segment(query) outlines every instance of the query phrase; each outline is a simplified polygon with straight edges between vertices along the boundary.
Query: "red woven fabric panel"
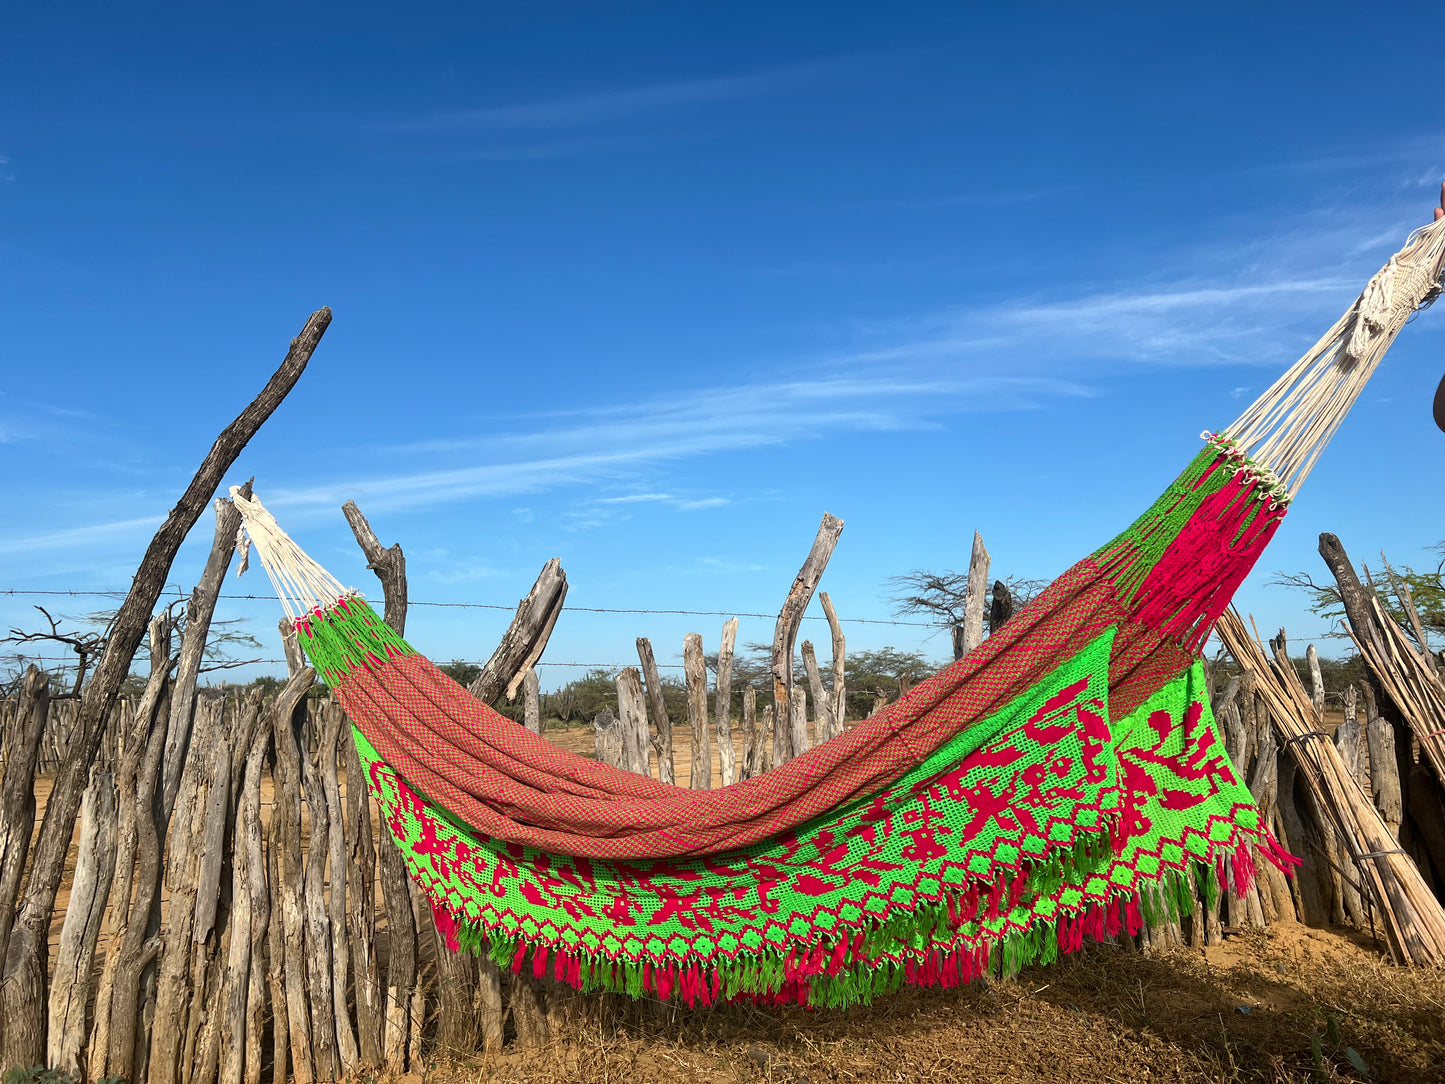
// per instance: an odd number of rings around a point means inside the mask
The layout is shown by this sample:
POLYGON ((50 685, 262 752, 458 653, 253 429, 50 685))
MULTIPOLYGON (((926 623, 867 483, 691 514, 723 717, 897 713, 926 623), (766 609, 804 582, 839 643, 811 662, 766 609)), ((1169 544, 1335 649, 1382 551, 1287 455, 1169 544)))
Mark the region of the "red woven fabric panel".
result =
POLYGON ((1110 669, 1111 717, 1126 713, 1190 663, 1190 655, 1126 617, 1098 566, 1087 558, 1065 573, 984 644, 869 720, 765 775, 714 791, 686 791, 567 752, 491 711, 419 655, 394 659, 374 669, 357 668, 337 690, 346 710, 386 761, 432 803, 480 833, 556 853, 611 859, 661 859, 729 852, 795 828, 843 803, 878 790, 909 771, 955 734, 1004 706, 1111 625, 1119 628, 1110 669))

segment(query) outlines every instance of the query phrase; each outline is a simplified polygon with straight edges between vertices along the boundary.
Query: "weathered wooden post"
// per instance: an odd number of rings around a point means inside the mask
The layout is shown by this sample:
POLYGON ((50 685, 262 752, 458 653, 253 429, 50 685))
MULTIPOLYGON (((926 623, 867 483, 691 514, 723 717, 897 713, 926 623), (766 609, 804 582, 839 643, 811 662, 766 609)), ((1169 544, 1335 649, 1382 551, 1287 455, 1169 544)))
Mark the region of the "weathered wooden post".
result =
POLYGON ((80 1078, 87 1034, 87 1011, 96 949, 116 860, 117 804, 114 773, 96 770, 82 802, 79 848, 70 896, 61 933, 50 994, 47 1066, 80 1078))
POLYGON ((724 623, 718 660, 714 702, 714 718, 720 758, 720 784, 726 787, 737 780, 735 751, 733 743, 731 723, 731 697, 732 669, 738 623, 737 618, 730 618, 724 623))
POLYGON ((773 767, 782 764, 804 750, 794 748, 791 704, 794 684, 793 653, 800 622, 824 572, 844 526, 843 521, 825 512, 812 547, 789 591, 779 612, 772 649, 773 707, 773 767))
POLYGON ((975 531, 965 594, 964 619, 962 625, 962 650, 965 655, 983 642, 990 557, 979 532, 975 531))
MULTIPOLYGON (((391 834, 383 830, 376 845, 384 907, 387 915, 388 965, 384 1003, 383 1059, 387 1070, 398 1074, 406 1071, 411 1033, 411 1013, 418 985, 418 928, 411 900, 410 881, 404 861, 391 834)), ((400 635, 404 635, 408 601, 405 557, 399 542, 384 548, 355 502, 348 501, 341 508, 370 567, 382 584, 385 603, 383 621, 400 635)), ((348 775, 364 781, 363 770, 353 744, 348 765, 348 775)))
POLYGON ((646 691, 651 719, 656 728, 651 740, 659 765, 659 778, 663 783, 675 784, 675 774, 673 760, 673 731, 652 647, 648 638, 640 637, 635 641, 646 686, 646 691))
POLYGON ((711 789, 711 746, 708 725, 707 678, 701 636, 696 633, 687 633, 684 638, 684 669, 687 694, 688 717, 691 730, 691 766, 689 782, 690 789, 711 789))
POLYGON ((619 701, 621 756, 619 765, 629 771, 646 776, 650 776, 648 731, 646 705, 641 676, 637 668, 627 667, 620 671, 616 680, 619 701))
POLYGON ((832 656, 832 677, 831 700, 829 707, 829 729, 823 740, 839 736, 844 732, 846 709, 846 641, 836 612, 828 592, 819 592, 819 599, 830 627, 832 656))

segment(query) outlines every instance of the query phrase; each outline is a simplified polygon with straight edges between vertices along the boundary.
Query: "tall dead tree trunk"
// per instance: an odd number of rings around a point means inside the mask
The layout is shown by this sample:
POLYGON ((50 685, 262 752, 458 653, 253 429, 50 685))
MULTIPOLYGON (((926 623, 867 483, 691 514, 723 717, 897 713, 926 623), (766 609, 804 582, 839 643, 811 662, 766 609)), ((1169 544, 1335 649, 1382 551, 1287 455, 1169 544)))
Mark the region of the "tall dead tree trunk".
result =
POLYGON ((673 760, 673 732, 652 647, 648 638, 638 637, 636 643, 642 674, 645 680, 649 707, 649 713, 656 728, 652 741, 654 751, 658 757, 660 782, 671 784, 676 783, 673 760))
POLYGON ((34 1064, 44 1055, 47 934, 81 800, 108 716, 166 580, 176 553, 234 460, 299 379, 331 319, 329 308, 314 313, 261 393, 221 432, 188 486, 152 540, 112 624, 101 658, 81 699, 74 738, 57 773, 33 853, 27 891, 11 929, 3 971, 3 1060, 5 1065, 34 1064))
POLYGON ((791 705, 794 684, 793 661, 794 645, 801 620, 822 576, 843 529, 845 522, 825 512, 815 540, 784 601, 777 620, 772 648, 772 669, 774 710, 772 766, 781 765, 800 752, 792 747, 791 705))

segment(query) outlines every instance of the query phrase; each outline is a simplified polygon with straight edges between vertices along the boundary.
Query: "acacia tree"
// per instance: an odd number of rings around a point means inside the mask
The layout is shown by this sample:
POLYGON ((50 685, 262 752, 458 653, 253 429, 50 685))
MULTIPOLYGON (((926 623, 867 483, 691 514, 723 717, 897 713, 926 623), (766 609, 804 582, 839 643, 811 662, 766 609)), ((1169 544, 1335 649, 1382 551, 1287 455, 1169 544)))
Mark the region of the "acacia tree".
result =
MULTIPOLYGON (((1393 567, 1382 552, 1379 571, 1373 572, 1364 564, 1358 571, 1361 582, 1374 589, 1388 617, 1396 621, 1412 638, 1416 638, 1413 623, 1407 616, 1407 603, 1416 611, 1427 643, 1419 645, 1426 650, 1434 650, 1445 638, 1445 541, 1430 548, 1442 557, 1434 570, 1419 571, 1408 565, 1393 567)), ((1343 600, 1334 580, 1319 584, 1306 572, 1288 573, 1280 571, 1274 574, 1271 584, 1303 590, 1311 596, 1310 612, 1330 620, 1333 627, 1330 635, 1342 638, 1347 637, 1340 627, 1345 615, 1343 600)))
MULTIPOLYGON (((950 628, 964 623, 969 574, 948 569, 940 571, 914 569, 902 575, 891 577, 886 581, 894 591, 885 600, 892 603, 896 616, 924 616, 941 627, 950 628)), ((1024 605, 1046 586, 1048 581, 1010 576, 1002 580, 996 580, 987 592, 986 612, 994 611, 996 603, 1002 604, 1006 594, 1010 611, 1024 605)))
MULTIPOLYGON (((49 668, 57 680, 63 676, 64 686, 51 692, 51 699, 80 699, 94 661, 103 654, 115 623, 117 611, 94 612, 79 618, 53 615, 38 604, 35 608, 43 617, 49 628, 29 631, 13 626, 0 643, 19 646, 53 644, 68 648, 76 654, 76 661, 66 666, 49 668), (65 622, 91 627, 87 629, 66 629, 65 622)), ((231 669, 260 662, 255 658, 232 659, 230 652, 236 649, 256 650, 262 646, 259 640, 242 629, 247 619, 238 618, 211 622, 204 649, 201 673, 231 669)), ((3 660, 17 676, 7 682, 0 682, 0 690, 9 695, 9 687, 18 682, 26 666, 40 657, 22 650, 6 653, 3 660)), ((178 644, 182 640, 186 627, 185 599, 178 599, 164 607, 178 644)), ((144 642, 136 649, 133 665, 148 660, 148 646, 144 642)), ((132 674, 128 680, 130 687, 143 688, 146 680, 132 674)))

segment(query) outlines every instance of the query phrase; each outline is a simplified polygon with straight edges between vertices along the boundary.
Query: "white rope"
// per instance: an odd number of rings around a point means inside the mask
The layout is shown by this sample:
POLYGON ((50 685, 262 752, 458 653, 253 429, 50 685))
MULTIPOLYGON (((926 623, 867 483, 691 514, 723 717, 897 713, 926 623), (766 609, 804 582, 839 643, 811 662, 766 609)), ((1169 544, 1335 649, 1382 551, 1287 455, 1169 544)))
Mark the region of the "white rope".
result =
POLYGON ((1438 295, 1445 262, 1445 222, 1444 218, 1411 234, 1403 248, 1371 279, 1357 300, 1323 337, 1223 433, 1236 442, 1252 460, 1272 470, 1282 482, 1289 498, 1293 498, 1406 321, 1423 303, 1438 295))
POLYGON ((245 498, 234 485, 230 490, 232 502, 242 515, 242 523, 238 531, 238 546, 242 551, 242 565, 238 575, 244 574, 253 545, 288 616, 293 620, 333 605, 343 597, 357 596, 359 592, 345 588, 321 566, 306 554, 279 526, 274 518, 257 497, 245 498))

